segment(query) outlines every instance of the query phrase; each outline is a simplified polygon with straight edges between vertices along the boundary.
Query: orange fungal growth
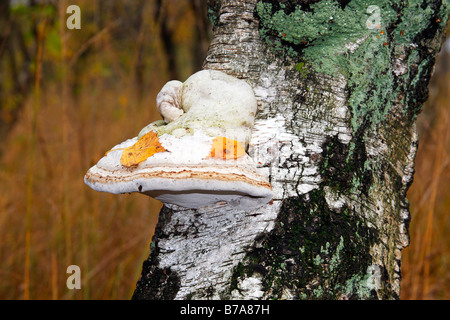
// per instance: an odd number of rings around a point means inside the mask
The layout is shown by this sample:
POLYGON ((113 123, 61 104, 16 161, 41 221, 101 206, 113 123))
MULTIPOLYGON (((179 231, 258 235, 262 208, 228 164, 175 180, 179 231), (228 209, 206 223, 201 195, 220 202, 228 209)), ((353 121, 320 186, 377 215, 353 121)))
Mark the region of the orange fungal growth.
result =
POLYGON ((208 158, 216 158, 225 160, 236 159, 241 157, 245 154, 245 150, 241 142, 223 137, 215 137, 212 144, 212 148, 208 158))

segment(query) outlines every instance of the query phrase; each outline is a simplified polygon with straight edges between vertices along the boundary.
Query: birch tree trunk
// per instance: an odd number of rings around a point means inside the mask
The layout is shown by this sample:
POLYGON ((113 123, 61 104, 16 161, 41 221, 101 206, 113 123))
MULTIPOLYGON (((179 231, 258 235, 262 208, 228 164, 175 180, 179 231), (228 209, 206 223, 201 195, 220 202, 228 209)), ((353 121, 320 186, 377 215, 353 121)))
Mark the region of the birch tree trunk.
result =
POLYGON ((401 252, 409 243, 408 233, 409 215, 406 193, 412 181, 418 140, 414 121, 427 97, 427 87, 449 12, 448 4, 441 1, 377 2, 377 7, 369 8, 370 1, 305 1, 209 0, 209 10, 215 33, 203 68, 219 70, 246 80, 253 87, 259 107, 249 152, 270 179, 275 195, 273 202, 251 212, 237 212, 222 204, 208 210, 193 210, 165 205, 161 211, 148 258, 145 262, 133 299, 395 299, 399 297, 401 252))

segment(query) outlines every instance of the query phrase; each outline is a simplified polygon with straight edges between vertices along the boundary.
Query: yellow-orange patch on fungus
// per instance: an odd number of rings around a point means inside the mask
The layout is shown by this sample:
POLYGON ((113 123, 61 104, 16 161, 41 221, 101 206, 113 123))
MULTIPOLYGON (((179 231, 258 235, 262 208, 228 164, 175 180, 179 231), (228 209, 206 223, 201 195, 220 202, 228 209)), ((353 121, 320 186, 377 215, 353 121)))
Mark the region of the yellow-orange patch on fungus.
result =
POLYGON ((241 142, 223 137, 217 137, 214 138, 211 151, 208 158, 216 158, 225 160, 236 159, 245 155, 245 150, 241 142))

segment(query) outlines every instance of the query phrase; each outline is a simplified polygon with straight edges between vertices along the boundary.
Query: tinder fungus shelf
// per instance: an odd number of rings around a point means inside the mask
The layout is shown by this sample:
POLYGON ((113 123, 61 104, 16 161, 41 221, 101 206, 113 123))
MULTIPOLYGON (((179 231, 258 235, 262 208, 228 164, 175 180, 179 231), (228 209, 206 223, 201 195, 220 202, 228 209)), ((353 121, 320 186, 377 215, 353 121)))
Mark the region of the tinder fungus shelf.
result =
POLYGON ((85 181, 92 189, 116 194, 138 192, 155 198, 167 204, 173 204, 188 208, 198 208, 224 202, 241 210, 256 208, 269 202, 272 198, 272 189, 267 179, 259 173, 253 160, 246 152, 253 126, 257 103, 251 87, 244 81, 217 71, 205 70, 192 75, 183 83, 176 81, 169 81, 157 96, 157 108, 163 119, 155 122, 142 129, 138 136, 115 146, 93 167, 85 174, 85 181))

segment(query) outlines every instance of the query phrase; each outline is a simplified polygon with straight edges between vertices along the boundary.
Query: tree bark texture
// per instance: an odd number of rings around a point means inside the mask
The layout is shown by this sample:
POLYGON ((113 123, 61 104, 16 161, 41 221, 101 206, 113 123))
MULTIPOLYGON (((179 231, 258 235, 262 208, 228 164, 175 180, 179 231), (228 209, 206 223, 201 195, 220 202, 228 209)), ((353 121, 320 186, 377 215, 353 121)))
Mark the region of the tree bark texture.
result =
POLYGON ((297 1, 217 0, 209 2, 210 17, 214 24, 214 35, 204 65, 204 69, 215 69, 246 80, 253 88, 258 101, 258 113, 249 151, 259 165, 259 169, 269 177, 275 196, 272 202, 251 212, 238 212, 223 203, 211 208, 193 210, 172 206, 163 206, 148 258, 145 262, 133 299, 394 299, 399 298, 401 250, 408 245, 409 210, 406 193, 412 181, 418 140, 414 121, 427 97, 427 87, 449 11, 448 5, 440 1, 379 3, 381 22, 372 29, 361 25, 373 18, 366 10, 370 3, 366 1, 297 1), (353 16, 359 17, 352 26, 353 16))

